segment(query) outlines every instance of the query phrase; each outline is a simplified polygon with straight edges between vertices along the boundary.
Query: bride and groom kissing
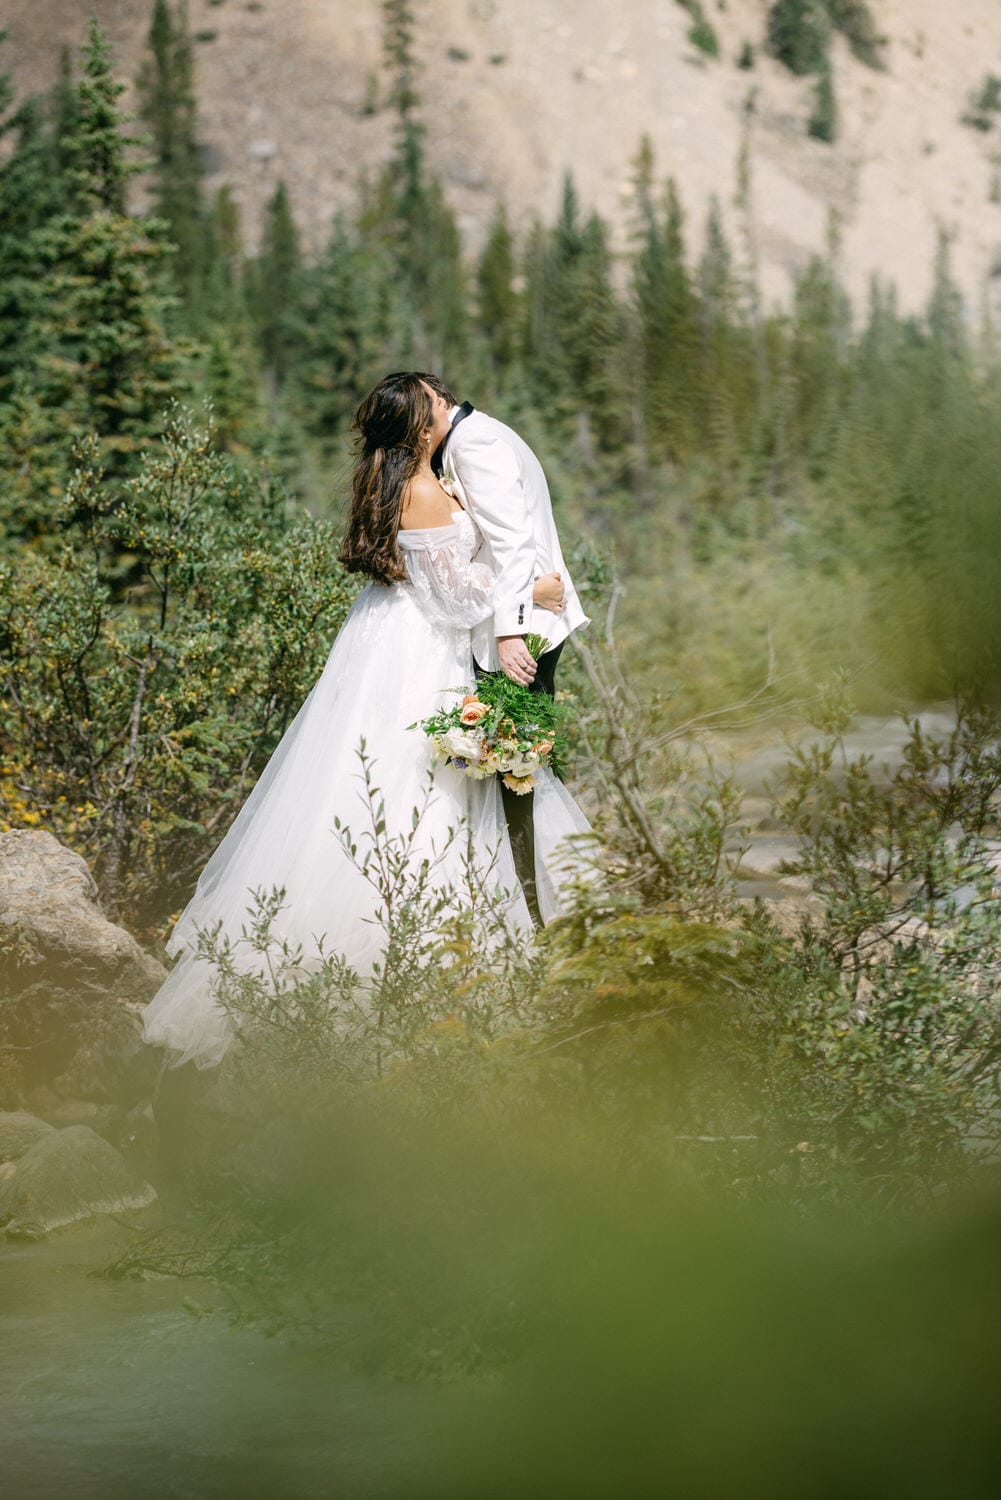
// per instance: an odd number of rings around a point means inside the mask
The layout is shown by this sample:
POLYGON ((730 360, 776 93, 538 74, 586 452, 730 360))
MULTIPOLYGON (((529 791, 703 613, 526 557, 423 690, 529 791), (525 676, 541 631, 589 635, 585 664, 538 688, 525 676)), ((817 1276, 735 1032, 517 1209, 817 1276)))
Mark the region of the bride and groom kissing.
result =
POLYGON ((476 781, 448 765, 435 764, 430 744, 407 729, 473 680, 498 670, 533 692, 555 694, 555 668, 569 634, 588 622, 563 559, 544 471, 532 449, 511 428, 457 398, 435 374, 403 371, 384 377, 361 403, 353 425, 360 440, 341 562, 368 579, 349 610, 320 675, 202 874, 166 945, 179 960, 143 1014, 145 1040, 169 1048, 171 1062, 213 1066, 232 1041, 232 1021, 214 999, 211 965, 196 952, 198 928, 216 927, 237 943, 254 889, 284 886, 286 895, 273 935, 303 949, 304 959, 335 950, 362 976, 380 960, 379 896, 336 832, 356 822, 367 791, 358 756, 378 788, 381 821, 390 839, 407 834, 408 859, 429 862, 437 881, 461 887, 463 850, 476 850, 478 878, 501 894, 509 927, 527 936, 565 911, 568 840, 590 833, 589 823, 558 777, 542 766, 527 796, 515 791, 497 774, 476 781), (533 633, 549 643, 536 662, 525 642, 533 633))

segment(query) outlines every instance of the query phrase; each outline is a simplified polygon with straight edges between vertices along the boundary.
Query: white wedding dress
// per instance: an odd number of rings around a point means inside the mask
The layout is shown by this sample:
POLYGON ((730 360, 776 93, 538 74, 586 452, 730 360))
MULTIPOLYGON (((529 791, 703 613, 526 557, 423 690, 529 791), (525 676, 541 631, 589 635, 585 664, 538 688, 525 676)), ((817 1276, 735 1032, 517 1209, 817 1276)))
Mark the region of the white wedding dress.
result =
MULTIPOLYGON (((480 537, 468 513, 458 509, 447 526, 398 534, 408 581, 388 586, 370 582, 355 599, 330 651, 325 667, 201 876, 166 945, 178 962, 142 1014, 144 1039, 170 1049, 170 1063, 209 1067, 220 1061, 233 1038, 233 1022, 213 997, 214 968, 195 952, 198 928, 220 927, 237 946, 257 889, 285 886, 285 903, 271 929, 275 938, 301 945, 306 963, 320 951, 340 953, 362 977, 380 955, 379 897, 345 853, 335 829, 335 818, 350 828, 362 855, 364 830, 371 826, 358 753, 362 740, 383 805, 388 837, 411 831, 415 807, 423 808, 412 850, 414 860, 437 859, 435 879, 458 884, 467 841, 452 837, 457 827, 469 827, 482 878, 508 894, 505 922, 528 939, 534 929, 514 868, 497 778, 475 781, 437 759, 424 732, 407 728, 474 683, 470 629, 492 612, 493 574, 474 560, 480 537)), ((566 839, 591 833, 583 813, 557 778, 545 769, 537 774, 534 811, 537 895, 544 923, 561 914, 560 884, 585 864, 566 839)), ((259 967, 248 945, 247 968, 259 967)))

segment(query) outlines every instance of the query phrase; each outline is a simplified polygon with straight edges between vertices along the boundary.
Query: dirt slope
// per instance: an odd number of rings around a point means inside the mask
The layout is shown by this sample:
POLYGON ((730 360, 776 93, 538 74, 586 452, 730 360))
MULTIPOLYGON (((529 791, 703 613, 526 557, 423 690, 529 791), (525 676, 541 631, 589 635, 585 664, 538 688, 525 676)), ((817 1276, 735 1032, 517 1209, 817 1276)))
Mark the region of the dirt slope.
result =
MULTIPOLYGON (((767 0, 704 0, 721 42, 721 60, 707 60, 685 40, 690 18, 674 0, 416 0, 428 141, 472 246, 479 242, 496 195, 505 197, 517 222, 554 211, 564 170, 573 169, 584 203, 596 205, 624 234, 631 160, 644 130, 655 141, 659 170, 679 178, 696 247, 712 192, 732 211, 743 106, 750 88, 756 90, 753 142, 755 221, 768 299, 785 297, 790 271, 823 244, 829 207, 842 217, 844 274, 860 299, 874 270, 896 280, 904 307, 918 307, 927 294, 937 222, 955 232, 954 268, 974 308, 1001 267, 1001 189, 1001 125, 984 134, 960 123, 970 93, 990 70, 1001 75, 1001 3, 988 0, 870 0, 886 39, 886 72, 867 70, 838 38, 833 54, 842 133, 833 149, 805 137, 813 82, 796 79, 761 52, 767 0), (745 38, 757 48, 754 70, 740 71, 735 61, 745 38)), ((215 182, 233 183, 252 240, 263 200, 284 176, 308 239, 318 239, 336 206, 349 200, 360 166, 376 167, 389 148, 391 121, 385 108, 370 109, 384 91, 379 0, 190 0, 191 30, 202 35, 197 52, 202 131, 215 182)), ((23 92, 51 83, 59 43, 77 44, 89 13, 96 12, 112 34, 124 79, 136 74, 148 21, 151 0, 3 0, 9 64, 23 92)))

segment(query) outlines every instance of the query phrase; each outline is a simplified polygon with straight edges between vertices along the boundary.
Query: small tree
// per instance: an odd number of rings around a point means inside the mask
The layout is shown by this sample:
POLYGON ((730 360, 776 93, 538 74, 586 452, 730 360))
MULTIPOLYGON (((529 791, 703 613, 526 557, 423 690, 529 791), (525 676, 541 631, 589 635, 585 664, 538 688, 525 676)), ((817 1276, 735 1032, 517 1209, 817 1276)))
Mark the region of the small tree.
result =
POLYGON ((367 255, 357 236, 340 215, 334 221, 330 238, 317 262, 304 271, 302 298, 303 318, 295 373, 296 397, 301 404, 306 425, 327 443, 335 441, 344 431, 365 389, 375 381, 383 366, 389 309, 387 265, 367 255))
POLYGON ((299 331, 299 301, 301 289, 301 253, 298 233, 285 183, 281 181, 266 206, 260 249, 252 267, 250 280, 251 312, 257 324, 264 357, 278 385, 283 383, 290 369, 299 331))
POLYGON ((810 136, 828 144, 833 143, 837 133, 837 107, 831 66, 828 60, 819 72, 816 85, 813 110, 808 123, 808 132, 810 136))
POLYGON ((169 224, 171 239, 178 251, 174 264, 176 276, 190 299, 196 294, 204 272, 205 227, 202 200, 202 169, 196 137, 196 110, 192 47, 184 0, 180 0, 173 14, 167 0, 155 0, 147 42, 148 54, 138 78, 140 114, 151 130, 156 174, 154 197, 159 215, 169 224))
POLYGON ((773 54, 793 72, 799 75, 821 72, 827 60, 830 44, 831 22, 824 0, 775 0, 768 13, 767 24, 768 45, 773 54))
POLYGON ((515 261, 514 241, 503 204, 498 209, 477 268, 477 305, 479 326, 488 341, 492 360, 498 372, 502 373, 510 366, 515 354, 517 328, 520 314, 518 295, 514 289, 515 261))
MULTIPOLYGON (((128 471, 135 452, 155 435, 164 406, 184 386, 180 358, 167 333, 164 318, 169 301, 163 278, 169 252, 158 222, 126 215, 125 185, 136 168, 125 156, 130 143, 116 102, 124 87, 113 80, 108 43, 96 21, 91 24, 72 128, 63 140, 72 207, 47 220, 28 237, 25 254, 33 273, 31 301, 18 362, 17 382, 22 441, 27 442, 24 419, 34 423, 33 441, 26 446, 39 456, 56 452, 65 467, 72 439, 92 430, 97 435, 104 460, 114 472, 128 471)), ((54 523, 50 477, 47 472, 36 483, 31 472, 20 479, 27 509, 20 520, 34 531, 52 530, 54 523)), ((9 466, 9 452, 0 461, 9 466)))
POLYGON ((867 66, 877 69, 883 68, 882 52, 883 39, 878 32, 870 6, 863 0, 824 0, 833 26, 845 36, 854 55, 867 66))

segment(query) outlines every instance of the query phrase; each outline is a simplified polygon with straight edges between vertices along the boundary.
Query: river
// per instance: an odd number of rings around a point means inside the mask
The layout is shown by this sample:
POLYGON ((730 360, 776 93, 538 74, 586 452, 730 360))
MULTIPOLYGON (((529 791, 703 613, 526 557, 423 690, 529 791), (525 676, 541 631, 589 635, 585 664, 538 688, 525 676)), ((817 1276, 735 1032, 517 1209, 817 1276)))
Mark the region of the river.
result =
POLYGON ((218 1303, 218 1293, 204 1283, 173 1280, 109 1281, 88 1274, 122 1248, 127 1230, 114 1226, 64 1232, 43 1243, 0 1242, 0 1312, 4 1324, 0 1367, 0 1471, 3 1493, 12 1500, 58 1497, 214 1497, 403 1496, 421 1460, 424 1433, 449 1393, 336 1375, 310 1351, 200 1310, 218 1303))

